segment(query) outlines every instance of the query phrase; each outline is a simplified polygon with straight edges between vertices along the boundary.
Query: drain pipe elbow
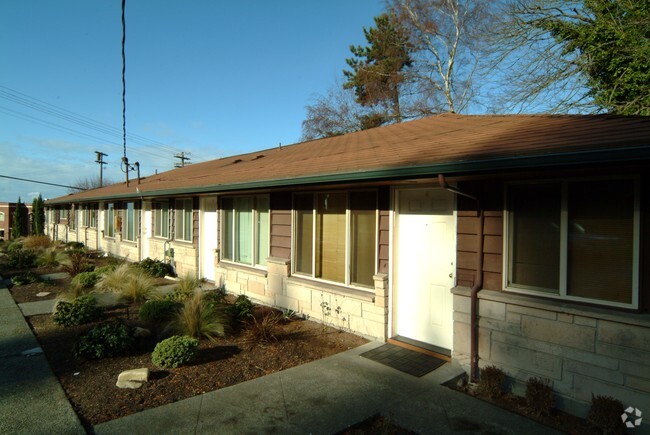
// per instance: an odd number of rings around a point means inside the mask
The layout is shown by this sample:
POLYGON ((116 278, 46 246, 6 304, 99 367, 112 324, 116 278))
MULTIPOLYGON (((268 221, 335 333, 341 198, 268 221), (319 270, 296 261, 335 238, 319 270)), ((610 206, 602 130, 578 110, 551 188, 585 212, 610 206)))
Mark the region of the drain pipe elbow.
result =
POLYGON ((473 199, 476 203, 476 211, 478 220, 477 227, 476 266, 476 273, 473 285, 470 292, 470 379, 475 382, 478 378, 478 326, 478 294, 483 285, 483 256, 484 234, 484 215, 478 197, 463 192, 457 188, 448 184, 443 174, 438 174, 438 182, 441 187, 453 193, 473 199))

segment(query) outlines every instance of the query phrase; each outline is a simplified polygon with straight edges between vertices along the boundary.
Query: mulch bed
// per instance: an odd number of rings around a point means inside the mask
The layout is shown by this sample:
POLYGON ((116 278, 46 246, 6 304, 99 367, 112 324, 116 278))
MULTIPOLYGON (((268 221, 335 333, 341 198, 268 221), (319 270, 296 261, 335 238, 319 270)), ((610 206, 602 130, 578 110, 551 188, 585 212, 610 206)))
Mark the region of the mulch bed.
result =
MULTIPOLYGON (((92 325, 64 328, 53 323, 49 315, 31 316, 28 320, 40 343, 52 369, 58 378, 75 410, 86 427, 128 415, 139 411, 173 402, 249 380, 335 354, 364 344, 368 341, 353 334, 333 329, 311 321, 301 319, 281 322, 277 325, 276 338, 267 343, 247 341, 244 329, 215 343, 201 339, 198 360, 191 365, 167 370, 152 366, 151 353, 157 341, 155 337, 141 338, 136 347, 126 356, 90 361, 75 358, 71 350, 79 335, 90 329, 92 325), (116 388, 115 384, 120 371, 148 366, 151 380, 138 390, 116 388)), ((117 307, 107 312, 106 317, 127 319, 126 307, 117 307)), ((130 306, 127 324, 144 326, 137 319, 137 306, 130 306)), ((255 315, 260 316, 272 309, 258 306, 255 315)))

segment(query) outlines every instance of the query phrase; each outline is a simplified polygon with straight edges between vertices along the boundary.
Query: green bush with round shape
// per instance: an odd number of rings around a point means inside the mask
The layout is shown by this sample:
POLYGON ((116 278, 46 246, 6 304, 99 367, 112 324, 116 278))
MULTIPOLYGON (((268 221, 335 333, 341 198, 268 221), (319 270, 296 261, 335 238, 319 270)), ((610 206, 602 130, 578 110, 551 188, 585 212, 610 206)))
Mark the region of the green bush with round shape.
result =
POLYGON ((87 289, 89 288, 93 288, 98 281, 100 276, 97 272, 93 271, 88 271, 86 272, 82 272, 78 274, 72 279, 71 284, 80 286, 87 289))
POLYGON ((194 361, 198 352, 198 340, 187 336, 182 336, 176 335, 162 341, 157 344, 152 354, 152 361, 154 365, 163 368, 175 368, 194 361))
POLYGON ((55 309, 53 316, 53 320, 56 324, 67 327, 80 325, 92 322, 101 318, 103 311, 97 304, 95 297, 92 295, 84 295, 74 299, 72 302, 62 300, 57 303, 55 309))
POLYGON ((148 323, 163 323, 172 320, 177 314, 182 305, 181 303, 166 299, 161 299, 159 300, 149 300, 142 305, 139 311, 139 319, 148 323))
POLYGON ((153 277, 175 276, 172 266, 159 260, 155 260, 150 258, 146 258, 136 265, 153 277))
POLYGON ((132 347, 135 341, 134 333, 132 328, 118 321, 108 321, 100 324, 94 327, 85 334, 81 336, 74 349, 75 356, 79 358, 92 359, 102 359, 100 358, 122 355, 132 347))

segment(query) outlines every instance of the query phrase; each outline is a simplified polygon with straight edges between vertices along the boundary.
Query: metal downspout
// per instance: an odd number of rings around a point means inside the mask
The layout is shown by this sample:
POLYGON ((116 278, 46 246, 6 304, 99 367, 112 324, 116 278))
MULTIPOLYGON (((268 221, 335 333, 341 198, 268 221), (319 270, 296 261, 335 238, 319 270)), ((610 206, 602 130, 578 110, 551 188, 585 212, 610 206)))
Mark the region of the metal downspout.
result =
POLYGON ((476 263, 477 264, 475 280, 470 293, 470 379, 475 382, 478 378, 478 296, 478 292, 482 289, 483 281, 483 265, 484 225, 484 215, 480 204, 480 200, 475 196, 463 192, 447 183, 443 174, 438 174, 438 180, 441 187, 458 195, 467 197, 476 201, 476 211, 478 219, 476 263))

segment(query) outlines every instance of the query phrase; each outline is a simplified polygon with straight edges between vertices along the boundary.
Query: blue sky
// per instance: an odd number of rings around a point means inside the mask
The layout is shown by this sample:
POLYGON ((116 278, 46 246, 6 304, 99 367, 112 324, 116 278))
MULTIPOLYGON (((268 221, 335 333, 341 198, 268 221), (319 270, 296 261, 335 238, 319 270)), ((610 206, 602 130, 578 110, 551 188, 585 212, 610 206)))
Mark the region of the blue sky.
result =
MULTIPOLYGON (((174 152, 188 151, 196 162, 299 141, 306 105, 330 88, 346 66, 350 44, 365 44, 362 29, 373 25, 373 17, 383 12, 382 0, 344 0, 212 1, 126 0, 126 31, 127 133, 140 135, 127 140, 128 160, 140 162, 143 174, 172 169, 174 152)), ((67 184, 99 174, 99 165, 95 163, 95 149, 108 154, 104 177, 114 180, 124 179, 118 163, 122 155, 121 56, 121 0, 4 0, 0 6, 0 139, 0 175, 67 184), (100 132, 69 121, 70 117, 85 123, 77 114, 107 125, 100 132), (111 135, 106 128, 116 128, 111 135)), ((0 178, 0 201, 15 201, 19 195, 27 202, 40 192, 46 199, 66 194, 67 189, 0 178)))

